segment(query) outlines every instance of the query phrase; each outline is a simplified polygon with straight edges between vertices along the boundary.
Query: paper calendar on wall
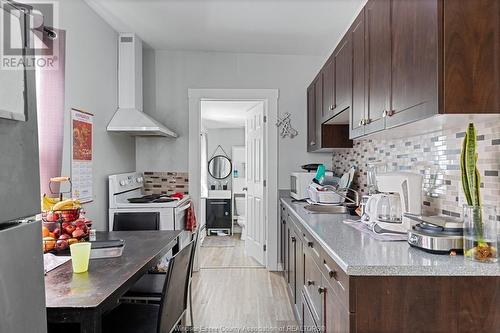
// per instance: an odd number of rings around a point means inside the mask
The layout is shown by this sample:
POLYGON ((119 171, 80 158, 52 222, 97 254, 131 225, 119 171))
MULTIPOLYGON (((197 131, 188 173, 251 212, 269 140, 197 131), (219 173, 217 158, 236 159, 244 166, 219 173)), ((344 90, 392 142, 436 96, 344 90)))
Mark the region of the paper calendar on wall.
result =
POLYGON ((73 198, 78 198, 82 203, 93 201, 93 115, 84 111, 73 109, 71 111, 71 130, 72 134, 71 155, 71 175, 73 187, 73 198))

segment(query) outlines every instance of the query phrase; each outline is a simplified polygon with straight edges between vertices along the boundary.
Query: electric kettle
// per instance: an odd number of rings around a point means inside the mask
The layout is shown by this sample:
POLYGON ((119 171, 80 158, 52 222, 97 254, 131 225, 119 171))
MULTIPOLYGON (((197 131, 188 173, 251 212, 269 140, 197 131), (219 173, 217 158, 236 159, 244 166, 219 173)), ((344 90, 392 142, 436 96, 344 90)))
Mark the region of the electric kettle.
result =
POLYGON ((401 200, 399 194, 387 193, 379 193, 371 196, 368 200, 366 204, 366 208, 365 213, 370 217, 369 220, 370 223, 376 222, 395 223, 402 223, 402 213, 401 200))

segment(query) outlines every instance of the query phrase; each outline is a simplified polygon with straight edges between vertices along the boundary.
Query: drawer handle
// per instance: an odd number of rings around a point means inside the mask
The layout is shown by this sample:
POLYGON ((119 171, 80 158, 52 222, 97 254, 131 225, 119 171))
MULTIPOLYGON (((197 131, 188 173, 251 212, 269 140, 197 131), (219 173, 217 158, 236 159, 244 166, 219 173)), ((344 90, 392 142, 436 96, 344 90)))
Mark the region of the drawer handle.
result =
POLYGON ((312 248, 314 244, 312 241, 310 241, 304 234, 304 239, 308 247, 312 248))
POLYGON ((324 266, 328 272, 328 274, 330 278, 335 278, 333 279, 337 280, 337 272, 331 269, 326 263, 327 262, 324 262, 324 266))
POLYGON ((315 283, 315 282, 311 280, 307 280, 307 285, 310 286, 314 285, 315 283))
POLYGON ((326 290, 324 287, 320 287, 319 286, 318 291, 319 294, 323 294, 326 290))

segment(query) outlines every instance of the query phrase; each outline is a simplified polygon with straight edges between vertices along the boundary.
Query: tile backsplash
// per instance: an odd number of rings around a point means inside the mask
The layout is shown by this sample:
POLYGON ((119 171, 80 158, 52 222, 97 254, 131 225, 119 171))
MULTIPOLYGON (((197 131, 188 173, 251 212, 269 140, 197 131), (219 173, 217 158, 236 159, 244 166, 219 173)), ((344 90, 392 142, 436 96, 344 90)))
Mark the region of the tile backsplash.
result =
MULTIPOLYGON (((397 139, 374 139, 358 140, 354 142, 354 148, 333 154, 333 171, 340 175, 353 165, 358 167, 357 178, 355 182, 358 190, 363 194, 367 194, 367 164, 381 162, 387 164, 389 170, 417 172, 424 175, 423 196, 423 203, 424 211, 429 214, 443 214, 459 217, 462 212, 462 206, 465 201, 461 187, 460 166, 460 157, 461 147, 467 123, 460 128, 453 128, 422 135, 397 139)), ((500 123, 496 122, 475 123, 477 134, 478 167, 481 175, 481 199, 484 204, 495 205, 500 211, 500 179, 499 175, 500 163, 500 123)))
POLYGON ((170 195, 179 192, 185 194, 189 194, 189 185, 188 172, 144 172, 144 186, 146 194, 165 194, 170 195))

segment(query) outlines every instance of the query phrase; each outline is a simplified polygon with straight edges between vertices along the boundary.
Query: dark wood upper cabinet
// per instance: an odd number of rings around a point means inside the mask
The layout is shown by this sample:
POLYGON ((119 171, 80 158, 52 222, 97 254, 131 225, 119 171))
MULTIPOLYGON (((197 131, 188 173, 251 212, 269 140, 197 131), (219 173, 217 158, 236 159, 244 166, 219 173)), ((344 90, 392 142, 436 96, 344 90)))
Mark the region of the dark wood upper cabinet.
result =
POLYGON ((316 123, 315 92, 315 86, 314 81, 307 89, 307 152, 315 151, 317 147, 316 132, 316 123))
POLYGON ((352 140, 349 139, 349 124, 327 124, 322 121, 324 98, 324 77, 321 71, 307 90, 307 106, 308 132, 307 136, 308 140, 307 145, 307 152, 330 152, 338 148, 352 148, 353 144, 352 140))
POLYGON ((392 51, 392 83, 391 87, 392 95, 392 105, 386 120, 386 128, 392 127, 426 118, 438 113, 438 36, 438 0, 421 0, 417 1, 397 0, 391 0, 392 17, 391 21, 392 51))
POLYGON ((322 123, 326 122, 336 114, 334 113, 335 107, 335 62, 332 57, 325 65, 322 71, 323 81, 323 105, 321 117, 322 123))
POLYGON ((391 92, 391 9, 389 0, 370 0, 365 7, 366 43, 365 50, 366 54, 366 72, 367 78, 365 122, 365 135, 385 128, 384 118, 384 114, 390 110, 391 106, 390 102, 391 92))
POLYGON ((365 63, 365 10, 363 9, 354 22, 350 30, 353 53, 352 62, 352 105, 350 111, 350 138, 356 138, 364 135, 364 124, 366 105, 366 86, 365 63))
POLYGON ((324 148, 324 143, 321 139, 322 131, 322 124, 323 102, 323 76, 321 71, 314 81, 315 89, 315 102, 316 124, 316 133, 315 138, 316 150, 319 149, 324 148))
POLYGON ((443 43, 444 47, 443 63, 444 67, 443 98, 441 108, 441 113, 475 114, 486 113, 500 113, 500 0, 483 0, 479 1, 465 0, 442 0, 444 13, 443 28, 445 36, 443 43))
MULTIPOLYGON (((321 71, 321 99, 316 90, 316 141, 321 141, 315 150, 330 146, 325 141, 325 121, 331 125, 342 110, 349 109, 349 137, 355 138, 429 118, 437 114, 500 114, 500 0, 369 0, 321 71)), ((435 122, 437 127, 443 122, 435 122)), ((428 123, 433 126, 432 120, 428 123)))
POLYGON ((352 45, 350 36, 348 33, 341 41, 334 52, 335 76, 335 88, 333 109, 333 113, 336 114, 345 110, 351 106, 352 86, 352 45))

